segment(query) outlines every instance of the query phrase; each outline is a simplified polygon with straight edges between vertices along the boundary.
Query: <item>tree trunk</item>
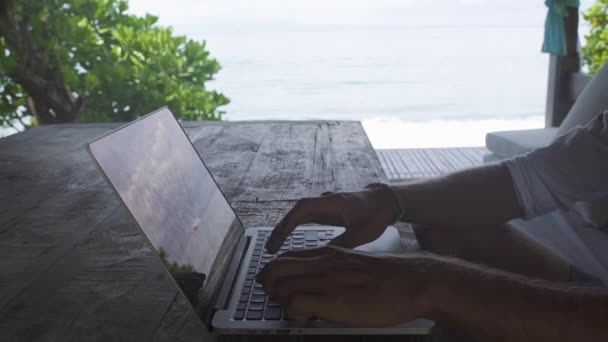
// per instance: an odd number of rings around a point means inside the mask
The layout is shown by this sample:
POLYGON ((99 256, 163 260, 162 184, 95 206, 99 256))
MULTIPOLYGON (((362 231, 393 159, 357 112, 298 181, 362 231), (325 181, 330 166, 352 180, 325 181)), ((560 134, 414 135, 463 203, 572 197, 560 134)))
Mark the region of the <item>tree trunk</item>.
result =
POLYGON ((26 13, 22 13, 22 17, 18 23, 15 19, 16 2, 8 1, 0 14, 0 33, 4 38, 6 43, 19 62, 19 66, 13 71, 9 72, 9 76, 24 89, 29 96, 28 109, 37 119, 40 124, 51 124, 77 122, 84 105, 82 97, 75 99, 67 86, 59 69, 59 61, 57 56, 49 51, 41 51, 35 44, 30 31, 29 17, 26 13))

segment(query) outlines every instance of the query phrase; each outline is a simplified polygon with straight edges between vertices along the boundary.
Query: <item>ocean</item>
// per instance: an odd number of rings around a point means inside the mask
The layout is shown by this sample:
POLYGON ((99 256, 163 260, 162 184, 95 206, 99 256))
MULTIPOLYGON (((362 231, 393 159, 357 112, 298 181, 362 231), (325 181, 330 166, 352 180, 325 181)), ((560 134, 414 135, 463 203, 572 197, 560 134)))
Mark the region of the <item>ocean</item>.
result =
POLYGON ((489 27, 484 28, 452 27, 427 28, 366 29, 340 29, 315 31, 212 33, 206 35, 209 48, 224 67, 209 86, 224 92, 233 100, 226 108, 226 120, 276 119, 295 120, 323 119, 334 120, 361 120, 374 146, 378 148, 403 147, 482 146, 485 132, 493 130, 542 127, 547 81, 548 57, 538 52, 543 30, 536 28, 489 27))
MULTIPOLYGON (((219 60, 223 67, 209 87, 224 92, 233 101, 225 107, 227 120, 283 119, 288 120, 324 119, 329 120, 361 120, 374 148, 484 146, 487 131, 543 128, 549 56, 540 52, 546 9, 542 0, 312 0, 294 3, 277 0, 262 0, 251 3, 243 0, 180 0, 179 4, 187 4, 189 11, 183 11, 179 5, 168 7, 160 0, 131 0, 135 13, 162 8, 161 22, 173 26, 176 31, 197 39, 205 39, 211 54, 219 60)), ((594 0, 582 0, 582 11, 594 0)), ((581 19, 581 31, 584 35, 586 23, 581 19)))
MULTIPOLYGON (((540 52, 546 8, 543 1, 515 0, 309 0, 305 2, 287 2, 279 0, 175 0, 169 3, 163 0, 130 0, 130 12, 140 15, 150 13, 159 15, 159 24, 173 27, 174 32, 198 40, 205 40, 211 55, 219 60, 223 69, 205 87, 221 91, 232 100, 225 108, 225 120, 360 120, 375 148, 439 147, 444 146, 483 146, 486 132, 543 127, 549 57, 540 52)), ((582 7, 587 8, 592 0, 583 0, 582 7)))

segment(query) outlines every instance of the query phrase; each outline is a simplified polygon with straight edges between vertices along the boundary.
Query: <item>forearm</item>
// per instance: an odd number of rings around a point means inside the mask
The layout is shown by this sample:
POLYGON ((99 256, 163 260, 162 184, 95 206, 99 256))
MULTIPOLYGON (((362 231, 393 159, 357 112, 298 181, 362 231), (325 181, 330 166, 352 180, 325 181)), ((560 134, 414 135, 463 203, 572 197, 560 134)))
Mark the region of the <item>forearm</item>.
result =
POLYGON ((522 212, 518 202, 509 171, 506 167, 500 164, 493 164, 454 173, 446 176, 401 184, 393 187, 399 196, 404 207, 405 217, 406 222, 436 226, 451 226, 474 227, 494 225, 503 223, 511 219, 522 216, 522 212))
POLYGON ((427 296, 430 318, 442 320, 472 336, 487 340, 522 341, 585 341, 608 340, 608 326, 606 322, 608 315, 608 291, 600 288, 595 289, 570 287, 561 284, 541 282, 494 270, 484 269, 474 265, 454 260, 437 258, 434 262, 433 270, 427 296))

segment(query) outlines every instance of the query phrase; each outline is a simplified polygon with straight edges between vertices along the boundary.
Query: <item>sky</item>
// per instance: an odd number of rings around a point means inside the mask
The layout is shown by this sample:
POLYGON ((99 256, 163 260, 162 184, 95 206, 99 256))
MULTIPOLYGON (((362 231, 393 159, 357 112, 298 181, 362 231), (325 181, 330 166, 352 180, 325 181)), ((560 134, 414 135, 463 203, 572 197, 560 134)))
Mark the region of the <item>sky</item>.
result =
MULTIPOLYGON (((149 13, 159 15, 161 24, 173 26, 177 33, 198 36, 205 32, 226 31, 245 29, 274 29, 279 28, 296 30, 316 27, 365 26, 427 26, 448 25, 465 26, 469 25, 534 26, 542 25, 546 10, 543 0, 372 0, 316 0, 296 1, 274 0, 172 0, 129 0, 130 11, 135 14, 149 13)), ((586 8, 594 0, 581 0, 582 7, 586 8)))

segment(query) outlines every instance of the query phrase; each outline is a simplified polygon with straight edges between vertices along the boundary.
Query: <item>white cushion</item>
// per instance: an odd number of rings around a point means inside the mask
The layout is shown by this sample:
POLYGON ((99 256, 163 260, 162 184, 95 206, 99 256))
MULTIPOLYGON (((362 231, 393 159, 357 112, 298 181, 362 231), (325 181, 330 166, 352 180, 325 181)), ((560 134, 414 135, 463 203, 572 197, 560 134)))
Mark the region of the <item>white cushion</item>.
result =
POLYGON ((523 130, 491 132, 486 135, 486 146, 488 149, 499 157, 504 159, 509 158, 526 153, 536 148, 544 147, 550 144, 555 139, 558 128, 553 127, 551 128, 547 128, 523 130))

